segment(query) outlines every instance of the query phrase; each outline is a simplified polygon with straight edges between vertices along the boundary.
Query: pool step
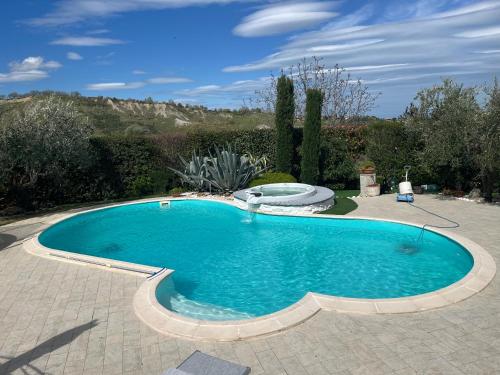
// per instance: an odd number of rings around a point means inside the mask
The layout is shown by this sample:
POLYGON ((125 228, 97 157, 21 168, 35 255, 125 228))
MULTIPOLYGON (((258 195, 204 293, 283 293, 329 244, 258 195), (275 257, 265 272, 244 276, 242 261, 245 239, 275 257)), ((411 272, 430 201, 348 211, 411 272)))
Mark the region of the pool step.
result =
POLYGON ((206 320, 233 320, 248 319, 253 317, 252 315, 234 310, 230 308, 209 304, 205 304, 190 300, 180 294, 177 293, 171 296, 170 301, 171 309, 176 312, 182 315, 191 317, 195 319, 206 320))

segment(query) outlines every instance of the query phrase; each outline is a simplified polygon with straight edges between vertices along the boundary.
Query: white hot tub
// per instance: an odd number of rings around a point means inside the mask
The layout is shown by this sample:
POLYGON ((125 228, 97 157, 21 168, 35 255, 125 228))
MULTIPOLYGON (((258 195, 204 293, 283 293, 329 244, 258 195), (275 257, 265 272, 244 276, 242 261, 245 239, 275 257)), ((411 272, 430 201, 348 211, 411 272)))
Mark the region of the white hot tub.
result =
POLYGON ((246 190, 247 198, 247 202, 251 201, 256 203, 265 204, 282 204, 282 203, 295 201, 302 198, 306 198, 315 195, 316 191, 315 186, 299 183, 276 183, 272 184, 269 184, 257 186, 246 190))
POLYGON ((235 202, 243 208, 253 211, 294 213, 309 212, 319 212, 331 207, 334 203, 335 194, 332 190, 322 187, 299 183, 276 183, 272 184, 261 185, 247 189, 234 192, 235 202))

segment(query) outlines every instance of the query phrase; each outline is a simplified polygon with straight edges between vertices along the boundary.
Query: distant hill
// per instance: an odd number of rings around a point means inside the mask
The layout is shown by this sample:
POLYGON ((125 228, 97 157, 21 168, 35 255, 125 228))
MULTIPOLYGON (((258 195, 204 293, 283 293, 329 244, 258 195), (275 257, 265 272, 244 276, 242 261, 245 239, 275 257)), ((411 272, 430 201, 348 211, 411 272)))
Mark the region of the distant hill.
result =
MULTIPOLYGON (((129 99, 121 99, 105 97, 85 97, 78 94, 71 94, 57 93, 57 94, 75 102, 82 113, 91 119, 98 133, 107 134, 155 134, 169 132, 181 132, 196 129, 214 130, 235 129, 250 129, 274 127, 274 119, 272 114, 263 112, 259 110, 242 109, 238 110, 221 109, 214 110, 201 106, 187 105, 171 102, 155 102, 150 99, 144 101, 129 99)), ((17 98, 0 100, 0 120, 5 121, 15 110, 20 108, 35 97, 40 97, 49 93, 41 93, 17 98)))

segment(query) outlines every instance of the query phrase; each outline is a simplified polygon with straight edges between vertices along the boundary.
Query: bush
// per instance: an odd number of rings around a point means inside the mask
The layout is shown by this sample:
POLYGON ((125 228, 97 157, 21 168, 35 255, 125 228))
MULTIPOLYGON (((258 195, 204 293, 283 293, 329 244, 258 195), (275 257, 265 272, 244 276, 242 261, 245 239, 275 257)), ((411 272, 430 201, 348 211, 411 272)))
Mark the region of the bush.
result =
POLYGON ((91 174, 103 184, 108 185, 115 197, 134 196, 164 192, 171 188, 175 181, 173 173, 169 172, 160 152, 156 145, 147 138, 139 137, 118 137, 95 137, 92 142, 95 152, 95 167, 91 174))
POLYGON ((328 140, 322 139, 321 145, 319 170, 320 174, 320 181, 324 184, 341 184, 345 186, 342 189, 347 185, 353 187, 357 185, 358 174, 356 170, 355 163, 349 155, 347 145, 343 140, 336 138, 332 138, 328 140))
POLYGON ((147 176, 141 175, 132 180, 128 191, 128 195, 133 196, 139 197, 145 195, 152 194, 154 191, 154 185, 151 177, 147 176))
POLYGON ((191 191, 190 190, 184 187, 174 187, 176 188, 172 188, 168 193, 169 195, 174 196, 179 196, 183 193, 191 191))
MULTIPOLYGON (((72 168, 54 168, 57 173, 64 171, 60 178, 54 179, 50 176, 40 176, 36 185, 19 188, 8 178, 2 178, 0 185, 0 198, 1 206, 19 206, 28 209, 48 207, 60 204, 117 199, 163 193, 181 185, 180 179, 167 166, 182 167, 179 162, 179 155, 190 159, 193 148, 205 153, 216 144, 223 144, 229 141, 243 154, 267 155, 269 160, 267 167, 273 167, 276 162, 276 129, 271 129, 248 130, 200 131, 189 133, 173 133, 144 136, 94 136, 88 139, 86 149, 75 145, 67 155, 82 155, 73 159, 72 168)), ((364 153, 366 126, 339 126, 321 129, 322 144, 331 143, 330 151, 326 152, 322 145, 321 157, 321 179, 335 183, 343 183, 349 187, 354 186, 357 178, 351 179, 343 166, 351 164, 357 154, 364 153)), ((31 154, 16 153, 14 148, 1 146, 0 151, 0 163, 5 162, 6 149, 19 156, 18 160, 27 163, 31 154)), ((267 182, 293 182, 300 173, 300 161, 295 153, 293 177, 287 176, 287 180, 272 180, 267 182)), ((302 128, 293 128, 294 149, 302 142, 302 128)), ((0 173, 12 173, 10 169, 2 166, 0 173)), ((44 157, 51 157, 51 153, 47 152, 44 157)), ((18 173, 9 176, 22 176, 18 173)), ((5 122, 4 128, 10 124, 5 122)), ((79 137, 81 141, 86 137, 79 137)))
POLYGON ((298 181, 291 175, 286 173, 278 172, 267 172, 254 179, 250 182, 249 187, 251 187, 268 184, 277 183, 294 183, 298 181))
POLYGON ((12 120, 0 129, 0 179, 4 185, 8 201, 12 201, 26 209, 33 209, 47 201, 61 203, 65 200, 65 188, 73 182, 70 177, 88 166, 90 162, 89 155, 89 139, 93 131, 92 127, 87 118, 82 117, 78 112, 73 102, 53 96, 49 96, 39 100, 34 100, 16 114, 12 120))

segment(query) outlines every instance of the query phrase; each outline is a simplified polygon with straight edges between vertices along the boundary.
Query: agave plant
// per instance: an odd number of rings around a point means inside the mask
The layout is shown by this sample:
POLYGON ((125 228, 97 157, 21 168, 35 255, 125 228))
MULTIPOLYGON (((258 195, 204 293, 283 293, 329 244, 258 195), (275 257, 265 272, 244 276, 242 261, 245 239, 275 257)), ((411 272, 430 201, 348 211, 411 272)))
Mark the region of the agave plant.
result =
POLYGON ((207 181, 218 190, 225 192, 231 192, 246 187, 251 179, 263 171, 261 166, 263 162, 262 158, 256 160, 252 162, 250 157, 246 155, 240 155, 232 150, 232 146, 228 144, 227 149, 214 147, 215 155, 210 154, 205 165, 208 171, 208 176, 207 181))
POLYGON ((207 158, 197 155, 196 151, 193 151, 192 157, 190 161, 186 161, 181 155, 180 158, 181 162, 184 168, 184 172, 182 172, 172 168, 168 168, 174 172, 180 177, 182 182, 187 184, 191 186, 198 191, 204 191, 208 190, 209 186, 206 180, 207 175, 206 162, 207 158))
POLYGON ((231 192, 246 187, 251 179, 263 172, 267 167, 267 159, 264 157, 257 159, 250 155, 241 155, 234 151, 229 143, 225 148, 214 147, 214 153, 209 153, 209 157, 202 157, 193 152, 192 160, 188 162, 181 158, 181 161, 184 166, 184 173, 171 168, 169 168, 181 177, 182 181, 194 187, 199 191, 207 191, 213 188, 222 192, 231 192))

